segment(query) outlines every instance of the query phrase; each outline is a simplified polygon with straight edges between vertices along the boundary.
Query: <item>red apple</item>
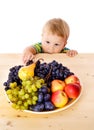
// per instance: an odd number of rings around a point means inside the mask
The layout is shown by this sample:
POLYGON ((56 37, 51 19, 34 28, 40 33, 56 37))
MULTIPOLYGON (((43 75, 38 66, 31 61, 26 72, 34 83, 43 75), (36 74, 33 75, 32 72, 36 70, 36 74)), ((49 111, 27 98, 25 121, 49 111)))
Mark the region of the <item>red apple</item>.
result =
POLYGON ((56 79, 52 81, 51 84, 51 91, 54 92, 58 90, 63 90, 65 86, 65 82, 61 80, 57 79, 56 79))
POLYGON ((80 82, 79 78, 75 75, 72 75, 68 76, 65 80, 66 85, 67 84, 71 83, 75 83, 80 84, 80 82))
POLYGON ((68 96, 70 98, 74 99, 78 97, 80 93, 81 87, 79 84, 69 83, 70 84, 66 84, 65 88, 65 92, 68 96))
POLYGON ((57 107, 61 107, 60 108, 66 105, 68 101, 68 97, 66 93, 65 92, 61 90, 56 90, 58 91, 53 92, 51 98, 52 103, 57 107))

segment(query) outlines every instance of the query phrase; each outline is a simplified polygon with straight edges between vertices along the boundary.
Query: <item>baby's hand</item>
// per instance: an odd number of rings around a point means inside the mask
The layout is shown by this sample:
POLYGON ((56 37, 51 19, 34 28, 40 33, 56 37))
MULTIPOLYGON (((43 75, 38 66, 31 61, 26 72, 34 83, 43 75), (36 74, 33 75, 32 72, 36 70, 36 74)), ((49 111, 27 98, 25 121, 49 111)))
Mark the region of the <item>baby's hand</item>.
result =
POLYGON ((74 50, 68 50, 68 52, 66 54, 71 57, 72 57, 78 54, 78 52, 74 50))
POLYGON ((24 64, 26 64, 28 61, 33 59, 34 57, 33 53, 30 51, 24 51, 22 58, 24 64))

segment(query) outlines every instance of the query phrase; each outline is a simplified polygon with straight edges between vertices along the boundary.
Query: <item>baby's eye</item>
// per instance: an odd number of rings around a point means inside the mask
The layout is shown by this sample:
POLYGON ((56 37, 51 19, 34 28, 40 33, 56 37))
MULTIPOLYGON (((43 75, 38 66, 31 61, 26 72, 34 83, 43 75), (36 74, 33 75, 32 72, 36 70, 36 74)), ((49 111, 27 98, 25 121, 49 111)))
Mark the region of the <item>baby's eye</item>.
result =
POLYGON ((47 41, 45 42, 48 44, 51 42, 47 41))
POLYGON ((57 43, 55 43, 55 46, 59 46, 59 44, 57 43))

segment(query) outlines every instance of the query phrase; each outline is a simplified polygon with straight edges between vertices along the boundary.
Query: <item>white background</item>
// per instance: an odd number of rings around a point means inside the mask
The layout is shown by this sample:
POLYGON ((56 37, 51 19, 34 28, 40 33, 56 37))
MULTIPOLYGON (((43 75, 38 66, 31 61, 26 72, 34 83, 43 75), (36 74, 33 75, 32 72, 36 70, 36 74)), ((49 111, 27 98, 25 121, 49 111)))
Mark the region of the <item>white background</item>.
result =
POLYGON ((71 49, 75 49, 82 53, 87 52, 94 52, 94 48, 92 47, 94 43, 94 37, 93 39, 94 31, 94 7, 93 0, 0 0, 0 53, 21 53, 25 47, 33 43, 42 41, 41 40, 41 34, 42 28, 45 22, 51 18, 57 17, 56 18, 60 17, 65 20, 66 20, 70 27, 70 35, 67 46, 71 49))

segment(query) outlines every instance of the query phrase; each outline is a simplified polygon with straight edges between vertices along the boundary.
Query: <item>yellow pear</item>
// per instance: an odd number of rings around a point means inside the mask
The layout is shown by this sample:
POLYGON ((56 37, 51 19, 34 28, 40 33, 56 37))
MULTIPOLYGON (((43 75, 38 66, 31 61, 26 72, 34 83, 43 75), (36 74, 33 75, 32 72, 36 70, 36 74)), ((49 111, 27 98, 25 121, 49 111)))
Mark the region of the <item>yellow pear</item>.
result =
POLYGON ((18 72, 18 75, 21 80, 27 80, 34 76, 34 70, 36 66, 36 64, 34 63, 31 64, 27 66, 21 67, 18 72))

